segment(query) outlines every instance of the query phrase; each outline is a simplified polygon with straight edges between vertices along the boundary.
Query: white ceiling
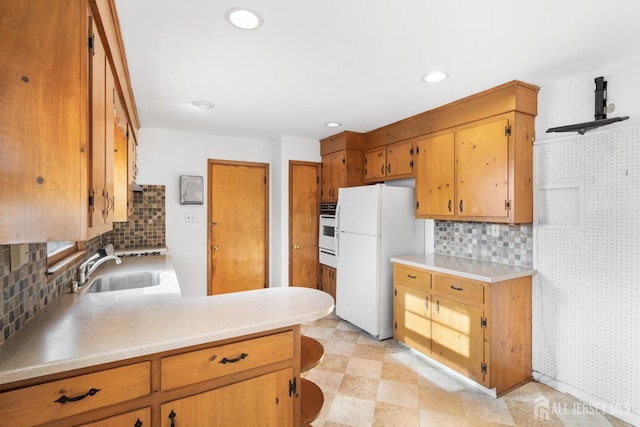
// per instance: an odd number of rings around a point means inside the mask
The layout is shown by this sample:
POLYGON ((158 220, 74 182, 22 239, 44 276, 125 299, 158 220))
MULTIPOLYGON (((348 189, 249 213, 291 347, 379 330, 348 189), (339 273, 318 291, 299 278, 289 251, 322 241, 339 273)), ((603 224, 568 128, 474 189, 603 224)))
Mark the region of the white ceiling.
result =
POLYGON ((591 0, 401 0, 244 0, 240 3, 229 0, 116 0, 133 89, 142 126, 189 132, 262 139, 286 136, 320 139, 346 129, 363 133, 514 79, 544 87, 544 83, 600 68, 640 49, 640 0, 611 0, 607 2, 591 0), (233 29, 225 20, 225 11, 241 5, 261 13, 265 24, 253 31, 233 29), (437 68, 449 72, 450 78, 438 84, 424 84, 420 77, 437 68), (215 108, 205 114, 190 104, 197 99, 215 103, 215 108), (343 123, 342 128, 325 128, 324 123, 331 121, 343 123))

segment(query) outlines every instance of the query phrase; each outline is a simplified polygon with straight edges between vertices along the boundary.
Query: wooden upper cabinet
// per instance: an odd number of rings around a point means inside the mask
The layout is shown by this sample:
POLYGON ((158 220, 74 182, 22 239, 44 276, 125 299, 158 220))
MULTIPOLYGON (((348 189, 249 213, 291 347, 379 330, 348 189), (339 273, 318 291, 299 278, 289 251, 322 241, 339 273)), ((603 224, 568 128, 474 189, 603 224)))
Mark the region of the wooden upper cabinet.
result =
POLYGON ((351 132, 343 132, 341 133, 324 139, 320 141, 322 160, 321 187, 321 201, 326 202, 333 202, 337 201, 339 188, 350 187, 364 184, 364 158, 362 150, 364 140, 362 134, 351 132))
POLYGON ((412 140, 391 144, 386 147, 386 155, 387 165, 386 169, 387 173, 387 178, 392 179, 408 178, 413 176, 413 169, 414 165, 413 160, 414 149, 412 140))
POLYGON ((449 219, 503 223, 532 223, 533 116, 509 113, 456 128, 450 132, 427 136, 418 140, 416 151, 416 216, 420 218, 449 219))
POLYGON ((383 181, 386 176, 387 165, 386 154, 386 148, 384 147, 365 151, 364 156, 364 182, 374 182, 383 181))
POLYGON ((453 132, 438 136, 421 138, 416 141, 416 205, 416 216, 421 217, 449 217, 454 215, 455 185, 455 161, 454 156, 455 140, 453 132))
MULTIPOLYGON (((9 59, 0 62, 0 85, 3 89, 3 100, 0 104, 0 140, 2 155, 0 190, 0 244, 70 240, 86 240, 111 229, 113 218, 113 108, 109 86, 129 88, 127 78, 113 73, 113 57, 120 66, 125 63, 118 47, 106 48, 106 39, 111 40, 118 31, 113 30, 115 13, 106 17, 95 15, 91 5, 109 11, 109 1, 66 0, 47 3, 47 7, 35 8, 28 2, 2 2, 0 13, 3 17, 0 33, 3 55, 9 59), (104 23, 111 23, 105 31, 104 23)), ((134 105, 130 96, 127 105, 134 105)))

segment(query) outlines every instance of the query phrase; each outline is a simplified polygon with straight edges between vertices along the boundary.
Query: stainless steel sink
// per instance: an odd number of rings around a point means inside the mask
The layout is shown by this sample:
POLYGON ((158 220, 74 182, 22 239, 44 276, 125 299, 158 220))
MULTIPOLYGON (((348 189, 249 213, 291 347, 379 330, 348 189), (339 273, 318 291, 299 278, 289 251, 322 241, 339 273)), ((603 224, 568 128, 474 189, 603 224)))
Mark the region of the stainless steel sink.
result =
POLYGON ((160 285, 162 277, 159 272, 136 272, 138 273, 133 273, 118 275, 112 275, 97 277, 89 287, 86 292, 92 293, 118 291, 123 290, 151 287, 160 285))

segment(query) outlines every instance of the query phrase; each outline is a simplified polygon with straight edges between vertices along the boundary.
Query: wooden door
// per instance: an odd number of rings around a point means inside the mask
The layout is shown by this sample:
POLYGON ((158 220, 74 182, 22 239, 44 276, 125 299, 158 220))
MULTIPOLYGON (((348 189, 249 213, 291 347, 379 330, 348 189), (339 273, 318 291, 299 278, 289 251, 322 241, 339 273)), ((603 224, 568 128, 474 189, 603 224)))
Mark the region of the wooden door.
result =
POLYGON ((291 367, 216 389, 166 403, 161 406, 161 427, 178 426, 203 426, 214 427, 247 426, 282 427, 293 426, 294 398, 289 396, 289 381, 293 379, 293 372, 291 367))
POLYGON ((434 296, 432 311, 432 353, 437 360, 444 361, 449 367, 478 382, 483 384, 484 376, 481 370, 481 364, 484 360, 484 332, 480 322, 483 315, 482 309, 444 298, 434 296))
POLYGON ((320 199, 319 195, 320 163, 293 161, 289 161, 289 286, 296 286, 318 288, 319 284, 318 257, 319 207, 320 199))
POLYGON ((209 202, 208 271, 209 283, 208 294, 213 295, 268 287, 268 164, 241 162, 209 160, 208 175, 209 202))
POLYGON ((508 151, 509 138, 507 134, 509 123, 507 119, 483 124, 456 132, 455 136, 456 154, 457 207, 459 216, 507 217, 509 213, 506 204, 508 198, 509 182, 508 151))
POLYGON ((416 148, 416 200, 418 204, 416 210, 417 215, 424 217, 441 216, 453 216, 455 212, 455 203, 454 146, 454 133, 442 135, 418 140, 416 148))

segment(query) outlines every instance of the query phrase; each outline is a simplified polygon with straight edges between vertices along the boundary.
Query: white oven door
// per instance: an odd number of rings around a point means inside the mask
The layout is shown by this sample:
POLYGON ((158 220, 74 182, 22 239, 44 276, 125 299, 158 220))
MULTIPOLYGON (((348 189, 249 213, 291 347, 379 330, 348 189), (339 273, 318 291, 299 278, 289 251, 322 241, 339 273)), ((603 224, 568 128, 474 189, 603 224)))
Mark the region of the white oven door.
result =
POLYGON ((319 263, 330 267, 337 268, 337 261, 336 257, 335 252, 320 248, 319 251, 319 263))
POLYGON ((334 253, 335 249, 335 216, 331 215, 320 215, 319 226, 319 248, 328 250, 334 253))

